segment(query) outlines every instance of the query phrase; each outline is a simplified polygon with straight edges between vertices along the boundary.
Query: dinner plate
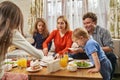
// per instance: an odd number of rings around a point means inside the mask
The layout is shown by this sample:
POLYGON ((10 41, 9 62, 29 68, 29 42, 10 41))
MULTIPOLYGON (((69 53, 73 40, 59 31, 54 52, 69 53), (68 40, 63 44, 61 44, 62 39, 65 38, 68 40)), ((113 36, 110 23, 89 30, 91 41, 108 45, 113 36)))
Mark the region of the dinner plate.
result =
POLYGON ((68 60, 70 61, 75 60, 73 58, 69 57, 68 60))
POLYGON ((35 70, 34 70, 30 67, 29 66, 26 70, 29 72, 38 72, 39 71, 44 67, 40 66, 40 68, 35 70))
POLYGON ((67 48, 72 51, 74 50, 78 50, 80 48, 67 48))
POLYGON ((70 62, 77 64, 77 68, 91 68, 95 65, 91 64, 93 63, 87 60, 75 60, 70 62))

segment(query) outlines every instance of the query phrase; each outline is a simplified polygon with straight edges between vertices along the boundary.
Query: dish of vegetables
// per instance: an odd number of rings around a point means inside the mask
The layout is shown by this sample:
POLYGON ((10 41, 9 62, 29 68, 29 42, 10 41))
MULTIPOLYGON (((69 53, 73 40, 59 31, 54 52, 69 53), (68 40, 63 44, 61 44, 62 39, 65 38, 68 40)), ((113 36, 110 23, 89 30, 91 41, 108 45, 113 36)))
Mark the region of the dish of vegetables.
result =
POLYGON ((17 67, 17 61, 5 61, 4 64, 12 64, 12 67, 17 67))
POLYGON ((75 60, 74 63, 77 64, 78 68, 90 68, 94 66, 90 61, 80 60, 75 60))

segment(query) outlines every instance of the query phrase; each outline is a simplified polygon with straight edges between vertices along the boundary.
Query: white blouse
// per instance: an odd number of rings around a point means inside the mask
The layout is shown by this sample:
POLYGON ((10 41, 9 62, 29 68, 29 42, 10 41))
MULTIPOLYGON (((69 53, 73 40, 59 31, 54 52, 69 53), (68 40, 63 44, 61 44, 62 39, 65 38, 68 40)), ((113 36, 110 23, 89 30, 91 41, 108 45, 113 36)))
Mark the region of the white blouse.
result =
POLYGON ((12 44, 19 48, 24 50, 30 54, 30 55, 35 57, 39 59, 43 58, 44 56, 44 52, 43 54, 42 50, 39 50, 37 49, 28 42, 21 34, 18 30, 14 30, 13 37, 12 44))

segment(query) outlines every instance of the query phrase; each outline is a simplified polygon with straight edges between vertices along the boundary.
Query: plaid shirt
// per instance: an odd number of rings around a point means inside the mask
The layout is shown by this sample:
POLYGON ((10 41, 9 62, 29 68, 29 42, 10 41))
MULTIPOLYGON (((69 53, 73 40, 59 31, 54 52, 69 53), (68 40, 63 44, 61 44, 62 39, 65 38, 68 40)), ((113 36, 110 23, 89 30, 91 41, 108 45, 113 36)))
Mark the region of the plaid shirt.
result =
POLYGON ((108 46, 113 49, 113 43, 112 38, 109 31, 106 29, 99 26, 96 26, 93 34, 92 35, 93 39, 95 39, 102 47, 107 46, 108 46))

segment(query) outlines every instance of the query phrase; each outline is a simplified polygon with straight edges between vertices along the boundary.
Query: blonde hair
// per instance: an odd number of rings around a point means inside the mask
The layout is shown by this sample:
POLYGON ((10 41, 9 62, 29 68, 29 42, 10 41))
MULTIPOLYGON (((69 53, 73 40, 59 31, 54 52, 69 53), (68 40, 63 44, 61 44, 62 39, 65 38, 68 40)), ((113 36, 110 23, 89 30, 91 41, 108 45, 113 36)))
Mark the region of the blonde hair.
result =
POLYGON ((42 22, 43 24, 44 29, 42 34, 44 38, 45 38, 49 36, 49 33, 46 21, 44 20, 46 19, 41 18, 37 18, 34 26, 33 35, 35 35, 38 31, 37 26, 39 22, 42 22))
POLYGON ((21 33, 23 33, 23 16, 21 11, 19 7, 13 3, 9 1, 3 1, 5 2, 1 2, 0 5, 0 34, 1 32, 0 39, 0 61, 4 59, 5 55, 5 53, 6 53, 8 48, 11 44, 12 42, 13 30, 16 29, 20 30, 21 33))
POLYGON ((89 35, 87 31, 83 28, 76 28, 73 32, 72 37, 73 41, 74 41, 78 40, 80 36, 83 36, 85 38, 89 38, 89 35))
POLYGON ((62 15, 57 18, 57 23, 59 19, 61 19, 65 22, 66 26, 65 25, 65 30, 68 31, 70 30, 70 27, 66 17, 62 15))

